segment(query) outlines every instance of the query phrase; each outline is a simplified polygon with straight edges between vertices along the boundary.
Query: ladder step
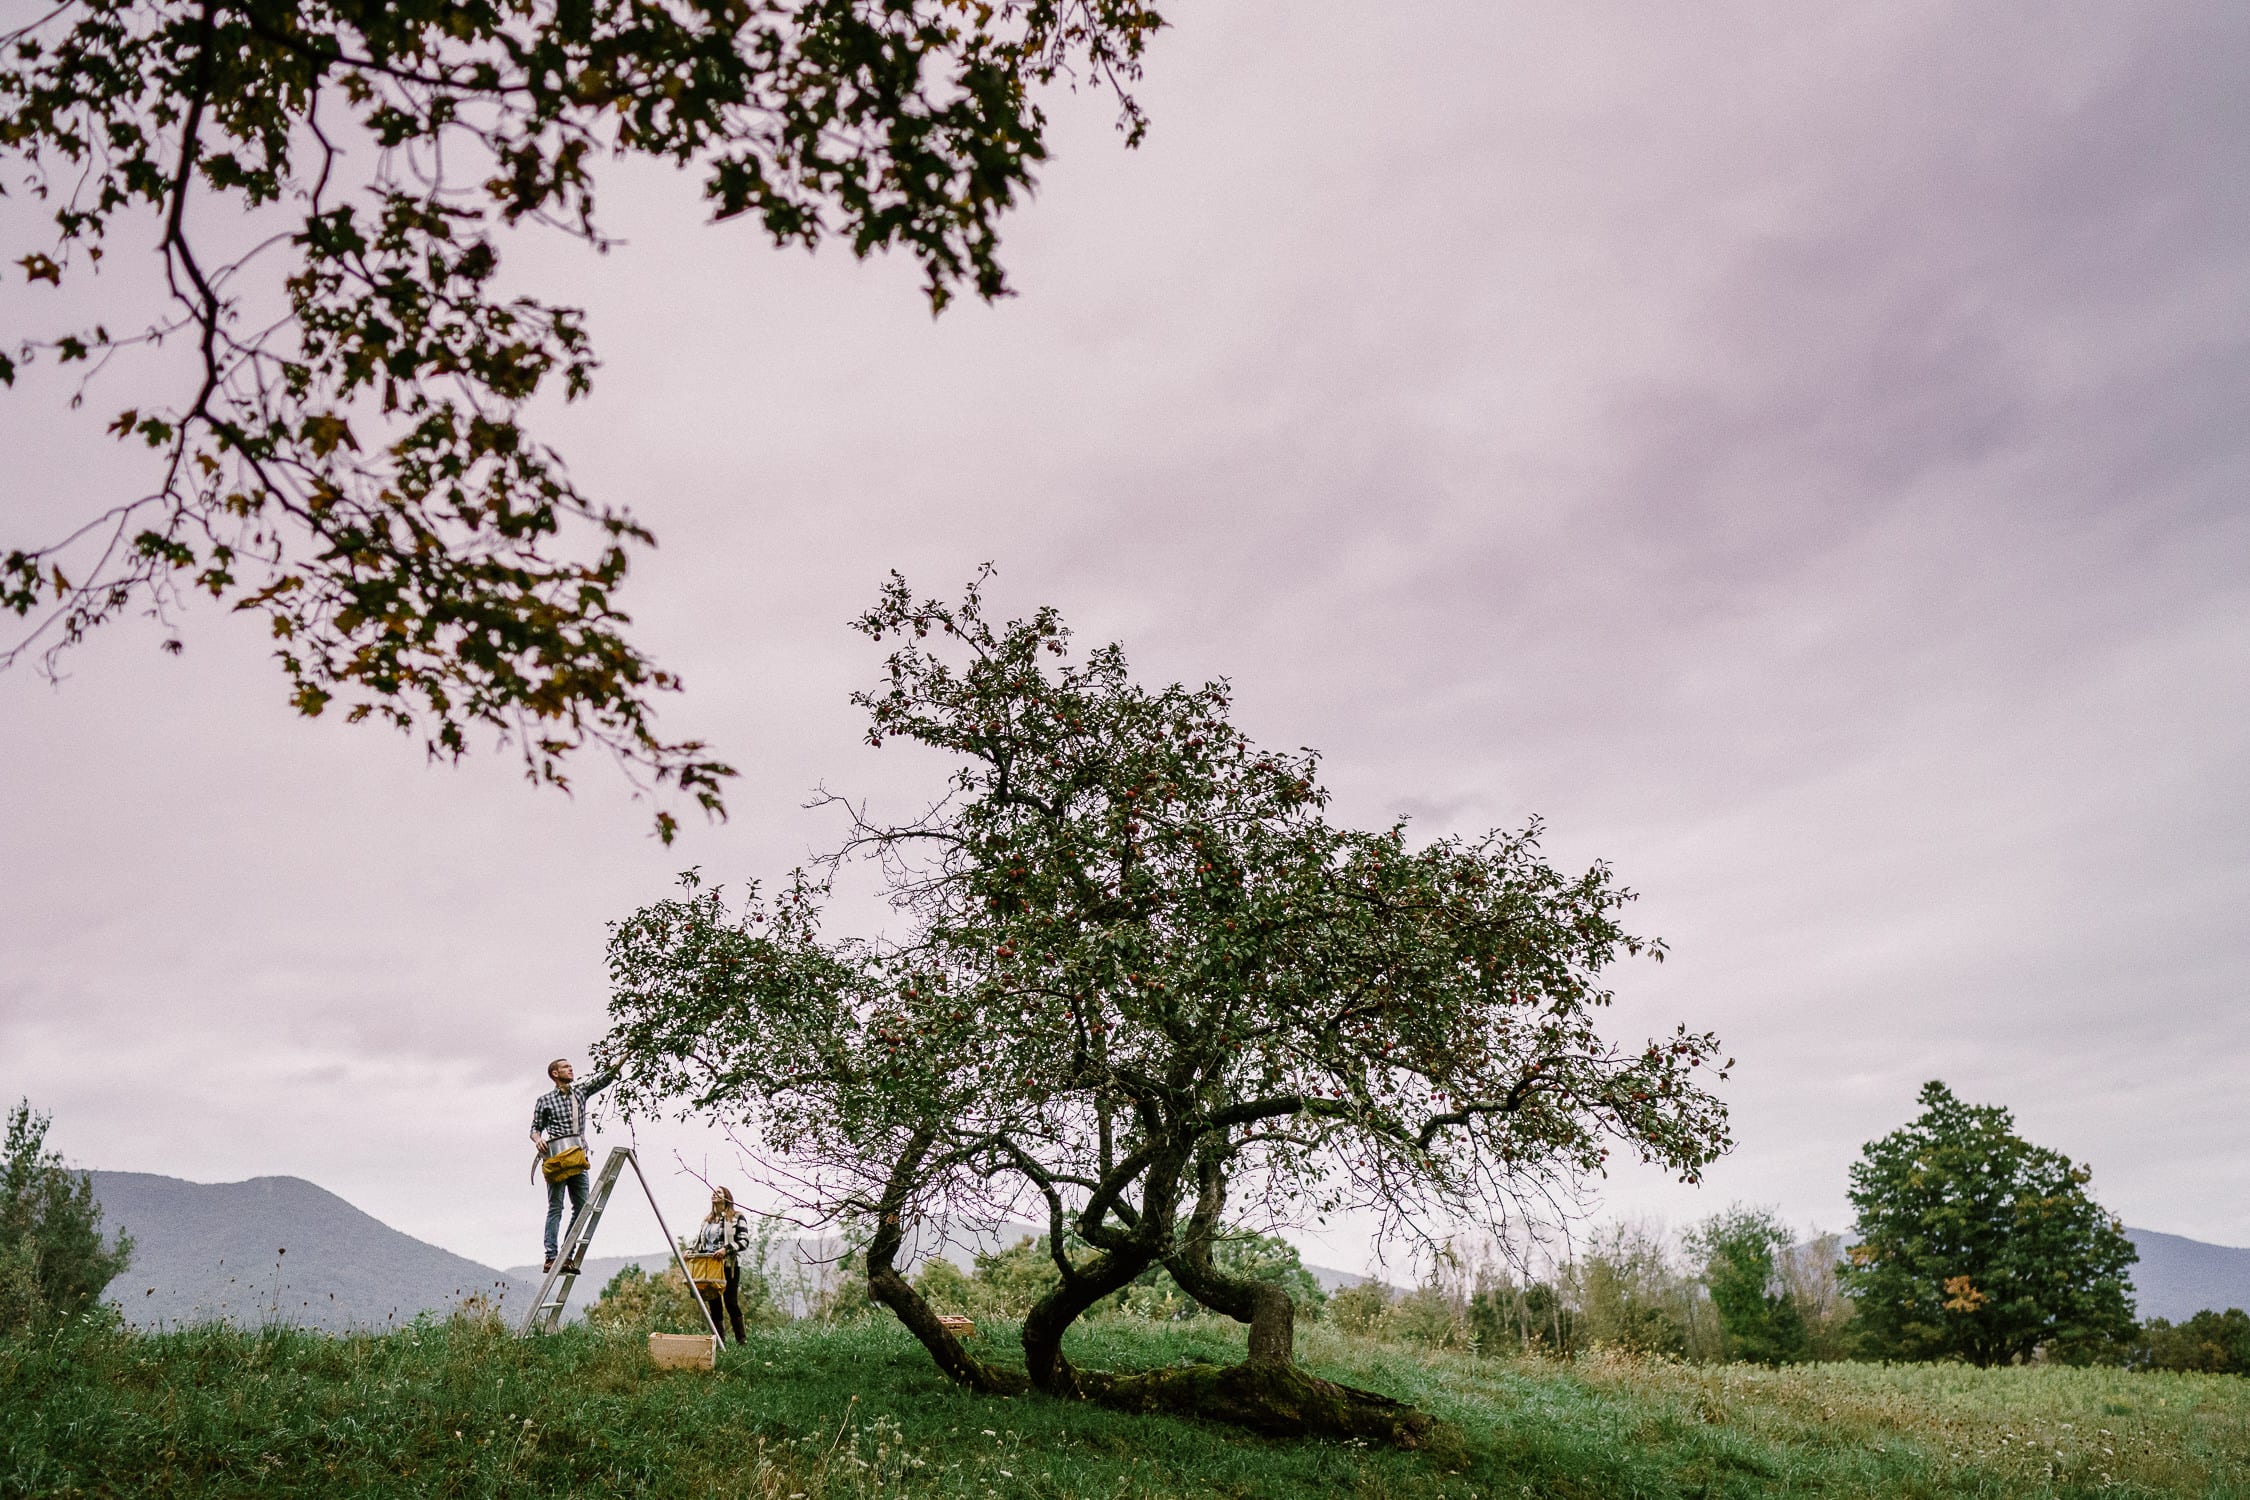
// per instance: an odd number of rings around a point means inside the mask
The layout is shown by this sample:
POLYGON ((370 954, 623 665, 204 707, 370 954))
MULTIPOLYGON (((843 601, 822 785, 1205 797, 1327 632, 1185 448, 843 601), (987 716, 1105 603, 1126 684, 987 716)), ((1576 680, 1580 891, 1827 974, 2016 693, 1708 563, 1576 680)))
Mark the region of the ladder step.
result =
POLYGON ((558 1324, 576 1278, 583 1273, 583 1260, 612 1193, 626 1165, 631 1165, 667 1242, 673 1239, 637 1157, 629 1147, 612 1147, 589 1198, 575 1216, 559 1267, 547 1273, 538 1290, 538 1298, 519 1331, 525 1337, 536 1331, 552 1331, 558 1324))

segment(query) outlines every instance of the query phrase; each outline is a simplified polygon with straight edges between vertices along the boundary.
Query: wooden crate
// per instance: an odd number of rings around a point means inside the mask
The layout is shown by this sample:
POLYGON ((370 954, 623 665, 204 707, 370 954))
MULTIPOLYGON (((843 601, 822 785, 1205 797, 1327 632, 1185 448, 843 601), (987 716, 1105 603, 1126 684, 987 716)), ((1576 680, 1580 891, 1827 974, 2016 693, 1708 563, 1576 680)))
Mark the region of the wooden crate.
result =
POLYGON ((654 1364, 661 1368, 714 1369, 719 1340, 714 1336, 651 1333, 648 1338, 650 1356, 654 1364))
POLYGON ((941 1315, 938 1319, 939 1324, 958 1339, 967 1339, 975 1336, 976 1329, 973 1319, 961 1316, 941 1315))

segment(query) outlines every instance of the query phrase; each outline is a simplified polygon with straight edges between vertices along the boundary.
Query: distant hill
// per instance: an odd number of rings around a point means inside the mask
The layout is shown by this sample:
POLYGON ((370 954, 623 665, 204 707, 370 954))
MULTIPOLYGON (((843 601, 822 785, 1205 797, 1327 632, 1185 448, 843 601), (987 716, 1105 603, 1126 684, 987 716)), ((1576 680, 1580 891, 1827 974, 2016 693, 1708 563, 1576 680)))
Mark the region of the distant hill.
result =
MULTIPOLYGON (((425 1311, 441 1312, 473 1293, 496 1297, 511 1316, 525 1306, 538 1285, 537 1266, 496 1270, 396 1231, 315 1184, 293 1177, 263 1177, 235 1183, 199 1184, 155 1173, 90 1172, 108 1230, 127 1229, 137 1241, 133 1265, 106 1293, 134 1325, 144 1327, 214 1319, 252 1325, 271 1320, 331 1330, 394 1327, 425 1311)), ((2180 1321, 2205 1308, 2250 1307, 2250 1252, 2148 1230, 2126 1230, 2142 1258, 2132 1270, 2139 1315, 2180 1321)), ((802 1291, 820 1280, 841 1247, 833 1238, 778 1241, 774 1260, 784 1285, 802 1291)), ((580 1315, 616 1271, 631 1262, 653 1270, 670 1259, 661 1249, 638 1254, 592 1256, 572 1295, 571 1316, 580 1315)), ((1011 1224, 945 1250, 966 1269, 975 1250, 1011 1244, 1037 1230, 1011 1224)), ((1365 1279, 1361 1276, 1315 1265, 1307 1268, 1329 1292, 1365 1279)))
POLYGON ((2138 1315, 2179 1322, 2204 1309, 2250 1308, 2250 1249, 2225 1247, 2154 1231, 2127 1227, 2125 1232, 2140 1254, 2140 1262, 2131 1268, 2138 1315))
MULTIPOLYGON (((527 1305, 540 1280, 536 1264, 497 1270, 396 1231, 320 1186, 295 1177, 261 1177, 238 1183, 204 1184, 157 1174, 96 1171, 90 1175, 106 1229, 131 1232, 136 1245, 132 1266, 105 1294, 136 1327, 214 1320, 252 1326, 271 1321, 336 1331, 397 1326, 424 1312, 442 1312, 474 1293, 494 1298, 511 1317, 527 1305)), ((781 1239, 772 1247, 780 1289, 794 1311, 802 1311, 814 1288, 831 1275, 844 1244, 831 1236, 781 1239)), ((612 1276, 628 1263, 653 1271, 671 1262, 668 1252, 656 1248, 639 1254, 590 1255, 565 1316, 581 1317, 612 1276)), ((1031 1225, 1006 1225, 947 1246, 944 1252, 967 1270, 977 1250, 1003 1247, 1041 1232, 1031 1225)), ((1364 1278, 1322 1267, 1309 1268, 1329 1291, 1364 1278)))
POLYGON ((440 1311, 478 1292, 520 1308, 537 1288, 393 1229, 313 1183, 294 1177, 260 1177, 237 1183, 201 1184, 157 1174, 95 1171, 90 1174, 106 1230, 127 1230, 136 1242, 132 1264, 105 1294, 136 1327, 215 1320, 252 1325, 272 1321, 336 1331, 397 1326, 424 1311, 440 1311))

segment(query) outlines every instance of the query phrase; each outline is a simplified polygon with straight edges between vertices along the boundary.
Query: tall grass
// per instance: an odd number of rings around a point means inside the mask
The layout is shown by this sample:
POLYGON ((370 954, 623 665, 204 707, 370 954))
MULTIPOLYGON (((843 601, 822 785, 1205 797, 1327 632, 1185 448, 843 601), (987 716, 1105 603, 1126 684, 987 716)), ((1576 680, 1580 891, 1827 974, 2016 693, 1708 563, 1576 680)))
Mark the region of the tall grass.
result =
MULTIPOLYGON (((1413 1500, 1483 1496, 2250 1496, 2250 1382, 2234 1377, 2037 1368, 1802 1366, 1775 1371, 1611 1357, 1560 1363, 1407 1350, 1315 1327, 1300 1342, 1315 1371, 1413 1400, 1456 1426, 1467 1458, 1451 1466, 1422 1454, 1264 1440, 1198 1421, 1122 1415, 1042 1398, 974 1397, 939 1378, 921 1349, 889 1319, 769 1328, 724 1351, 716 1374, 654 1371, 639 1341, 584 1328, 526 1342, 473 1315, 374 1336, 201 1328, 150 1336, 91 1326, 0 1344, 0 1494, 12 1496, 748 1496, 779 1500, 885 1497, 1362 1497, 1413 1500)), ((1240 1358, 1244 1341, 1234 1324, 1099 1319, 1072 1336, 1072 1358, 1109 1369, 1240 1358)), ((1013 1329, 986 1327, 993 1348, 1012 1347, 1013 1329)))

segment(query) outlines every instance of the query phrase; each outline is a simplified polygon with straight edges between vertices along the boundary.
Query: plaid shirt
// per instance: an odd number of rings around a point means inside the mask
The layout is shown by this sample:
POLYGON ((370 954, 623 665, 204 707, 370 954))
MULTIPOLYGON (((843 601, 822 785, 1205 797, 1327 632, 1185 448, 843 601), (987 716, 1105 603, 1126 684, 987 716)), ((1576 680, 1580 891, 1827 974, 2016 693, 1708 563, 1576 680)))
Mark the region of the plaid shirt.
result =
POLYGON ((583 1085, 567 1089, 557 1088, 540 1097, 533 1106, 531 1128, 535 1137, 575 1136, 583 1137, 586 1132, 587 1101, 617 1077, 617 1069, 611 1068, 598 1073, 583 1085))

